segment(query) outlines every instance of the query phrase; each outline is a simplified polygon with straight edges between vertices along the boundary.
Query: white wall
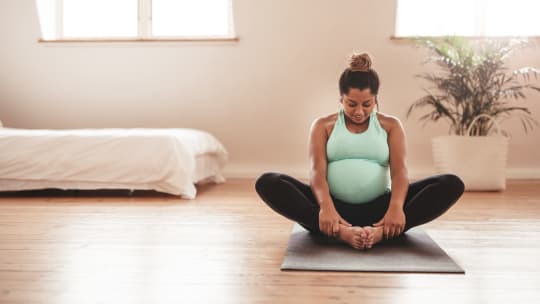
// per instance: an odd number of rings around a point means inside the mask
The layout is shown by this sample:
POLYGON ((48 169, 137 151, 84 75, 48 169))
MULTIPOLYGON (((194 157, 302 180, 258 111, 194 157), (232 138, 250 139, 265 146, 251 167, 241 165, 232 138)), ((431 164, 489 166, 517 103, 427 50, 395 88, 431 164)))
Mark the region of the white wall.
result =
MULTIPOLYGON (((421 65, 426 53, 407 43, 389 39, 393 33, 395 9, 395 1, 357 0, 326 1, 322 0, 235 0, 235 20, 239 42, 38 44, 39 29, 33 0, 0 0, 0 118, 6 126, 26 128, 139 127, 190 127, 206 130, 217 136, 230 151, 230 161, 226 171, 229 176, 254 176, 270 169, 305 176, 308 171, 306 144, 308 129, 313 118, 337 110, 338 101, 337 80, 345 65, 345 59, 353 50, 368 51, 374 57, 374 67, 383 79, 380 94, 381 111, 401 117, 408 134, 410 171, 414 177, 431 172, 430 136, 447 133, 444 125, 428 125, 424 128, 414 119, 405 120, 404 114, 408 105, 423 94, 419 81, 413 76, 429 68, 421 65)), ((503 127, 513 133, 508 164, 510 177, 540 177, 540 127, 527 135, 522 131, 518 118, 505 123, 503 127)), ((524 51, 511 62, 512 66, 529 65, 540 67, 539 48, 524 51)), ((540 122, 540 94, 531 92, 526 103, 540 122)))

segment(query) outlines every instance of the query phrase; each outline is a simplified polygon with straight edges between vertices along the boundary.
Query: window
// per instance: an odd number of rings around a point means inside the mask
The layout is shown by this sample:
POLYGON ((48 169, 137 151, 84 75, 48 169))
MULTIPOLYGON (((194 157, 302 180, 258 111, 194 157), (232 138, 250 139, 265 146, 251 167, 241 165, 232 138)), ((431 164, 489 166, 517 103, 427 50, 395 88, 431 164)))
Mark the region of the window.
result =
POLYGON ((418 36, 435 36, 454 35, 479 37, 486 36, 540 36, 540 19, 537 15, 540 10, 540 1, 536 0, 456 0, 448 1, 417 0, 397 0, 396 33, 397 37, 418 36))
POLYGON ((164 39, 234 39, 234 33, 232 23, 232 0, 36 0, 43 41, 60 40, 149 40, 164 39))

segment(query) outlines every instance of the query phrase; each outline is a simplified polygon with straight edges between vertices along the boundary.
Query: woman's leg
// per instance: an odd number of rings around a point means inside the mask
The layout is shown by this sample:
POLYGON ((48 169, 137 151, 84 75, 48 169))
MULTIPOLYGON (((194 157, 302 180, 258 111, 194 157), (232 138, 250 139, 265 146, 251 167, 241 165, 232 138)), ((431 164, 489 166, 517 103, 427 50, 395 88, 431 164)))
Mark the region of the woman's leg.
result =
POLYGON ((297 222, 310 231, 316 233, 321 233, 319 229, 319 206, 311 190, 310 186, 303 183, 288 175, 277 173, 264 173, 256 182, 255 187, 258 194, 268 206, 278 213, 293 221, 297 222))
MULTIPOLYGON (((320 230, 319 225, 319 214, 320 208, 312 192, 311 187, 289 176, 277 173, 265 173, 257 181, 255 186, 258 193, 263 200, 274 210, 280 214, 292 220, 297 222, 312 233, 324 235, 320 230)), ((341 226, 338 238, 357 249, 362 249, 366 248, 366 244, 369 240, 366 239, 367 235, 363 228, 359 227, 353 227, 341 226)))
POLYGON ((339 214, 352 225, 362 227, 372 225, 382 218, 387 210, 389 205, 391 192, 388 192, 367 203, 356 204, 344 202, 334 198, 333 197, 334 205, 339 214))
MULTIPOLYGON (((459 177, 449 174, 444 174, 430 177, 410 184, 403 208, 406 216, 406 220, 405 231, 413 227, 429 222, 443 214, 446 211, 457 201, 464 191, 464 187, 463 183, 459 177)), ((352 204, 333 199, 336 208, 343 218, 353 225, 363 227, 372 235, 373 241, 366 246, 369 248, 374 244, 382 240, 382 227, 370 228, 370 226, 381 219, 385 214, 389 205, 391 192, 382 195, 370 202, 362 204, 352 204)))
MULTIPOLYGON (((300 224, 311 232, 320 233, 319 225, 319 206, 309 186, 285 174, 273 173, 265 173, 257 181, 255 187, 261 198, 274 210, 280 214, 300 224)), ((464 191, 464 185, 459 177, 449 174, 443 174, 430 177, 410 184, 404 205, 404 210, 406 217, 405 231, 411 228, 428 222, 440 216, 446 211, 457 201, 464 191)), ((369 226, 381 219, 388 209, 391 193, 385 193, 371 202, 360 204, 352 204, 333 199, 336 209, 341 216, 354 226, 369 226)))
MULTIPOLYGON (((464 187, 463 183, 459 177, 449 174, 433 176, 411 183, 406 196, 403 209, 406 216, 406 229, 426 223, 440 216, 452 206, 457 201, 464 191, 464 187)), ((385 214, 388 208, 391 196, 390 191, 367 203, 359 204, 352 204, 333 199, 337 210, 345 220, 349 221, 352 225, 359 226, 371 225, 380 220, 385 214)))
POLYGON ((406 222, 405 231, 413 227, 432 221, 444 213, 460 198, 464 191, 464 185, 460 178, 455 175, 449 174, 442 174, 429 177, 418 181, 411 184, 404 205, 404 210, 406 217, 406 222))

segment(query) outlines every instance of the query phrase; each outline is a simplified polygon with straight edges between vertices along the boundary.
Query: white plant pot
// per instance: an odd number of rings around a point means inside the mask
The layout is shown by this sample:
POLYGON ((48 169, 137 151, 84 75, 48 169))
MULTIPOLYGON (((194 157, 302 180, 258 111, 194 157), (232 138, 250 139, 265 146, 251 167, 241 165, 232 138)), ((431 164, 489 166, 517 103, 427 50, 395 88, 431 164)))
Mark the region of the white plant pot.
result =
POLYGON ((506 189, 506 175, 505 177, 509 138, 502 136, 454 136, 439 136, 432 139, 432 149, 435 168, 438 173, 452 173, 460 177, 464 181, 466 191, 498 191, 506 189))

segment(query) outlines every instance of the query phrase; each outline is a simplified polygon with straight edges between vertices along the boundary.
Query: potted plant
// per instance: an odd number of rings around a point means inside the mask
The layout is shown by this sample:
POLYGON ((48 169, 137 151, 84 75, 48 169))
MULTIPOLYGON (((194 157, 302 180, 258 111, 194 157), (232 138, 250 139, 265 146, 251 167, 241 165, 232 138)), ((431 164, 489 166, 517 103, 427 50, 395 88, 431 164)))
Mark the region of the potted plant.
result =
POLYGON ((443 120, 449 123, 449 136, 439 136, 432 139, 434 162, 437 172, 453 172, 463 179, 467 190, 501 190, 505 188, 505 177, 508 134, 499 127, 502 119, 518 115, 526 132, 538 124, 527 108, 516 103, 525 97, 525 91, 540 91, 540 87, 529 82, 538 79, 539 70, 531 67, 525 67, 512 71, 506 65, 506 59, 517 50, 530 45, 527 41, 522 39, 494 39, 472 40, 461 37, 449 36, 438 38, 423 38, 415 40, 430 51, 430 57, 427 62, 434 62, 440 70, 433 73, 425 73, 416 76, 432 85, 424 89, 426 95, 415 101, 407 110, 407 118, 415 111, 426 108, 430 111, 419 118, 421 121, 432 122, 443 120))

